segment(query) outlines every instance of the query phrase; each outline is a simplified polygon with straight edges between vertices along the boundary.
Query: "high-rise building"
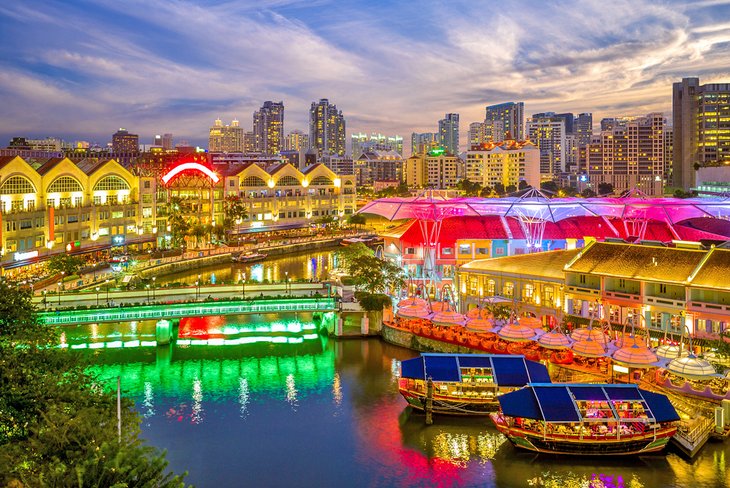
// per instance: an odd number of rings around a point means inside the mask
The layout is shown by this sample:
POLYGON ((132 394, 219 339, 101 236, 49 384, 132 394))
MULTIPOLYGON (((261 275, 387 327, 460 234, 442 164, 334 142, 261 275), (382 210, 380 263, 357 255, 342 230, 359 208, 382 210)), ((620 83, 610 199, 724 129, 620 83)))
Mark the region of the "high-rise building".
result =
POLYGON ((596 189, 600 183, 611 183, 617 192, 637 189, 649 195, 662 195, 664 175, 664 129, 665 121, 662 113, 653 113, 643 117, 634 117, 623 123, 615 123, 610 130, 602 131, 600 136, 594 136, 591 143, 587 146, 584 157, 584 165, 579 168, 580 172, 587 175, 590 186, 596 189))
POLYGON ((153 146, 162 147, 162 136, 158 134, 159 135, 155 135, 153 141, 153 146))
POLYGON ((524 181, 527 185, 539 188, 541 179, 540 170, 540 153, 536 146, 530 141, 505 141, 501 143, 484 143, 480 148, 467 151, 466 156, 466 171, 465 178, 470 181, 485 186, 493 188, 499 183, 506 187, 512 186, 519 188, 520 181, 524 181))
POLYGON ((305 151, 309 149, 309 138, 308 134, 304 134, 301 130, 294 130, 288 133, 284 142, 284 147, 286 151, 305 151))
POLYGON ((243 133, 243 152, 247 154, 252 154, 256 153, 256 144, 255 135, 254 131, 247 131, 243 133))
POLYGON ((459 169, 461 161, 457 155, 451 154, 444 150, 434 149, 424 155, 426 164, 426 186, 430 188, 439 189, 444 189, 453 188, 457 185, 459 178, 459 169))
POLYGON ((540 155, 540 172, 543 180, 549 180, 553 178, 566 170, 566 142, 565 119, 561 117, 553 116, 551 112, 542 114, 536 114, 527 122, 527 128, 530 140, 536 144, 539 149, 540 155))
POLYGON ((485 130, 486 126, 485 122, 474 122, 469 125, 469 131, 468 150, 473 146, 481 144, 487 142, 485 130))
POLYGON ((701 166, 721 164, 730 164, 730 83, 720 83, 700 85, 699 78, 685 78, 673 85, 673 161, 672 168, 674 185, 687 190, 696 185, 695 165, 701 166))
POLYGON ((573 173, 577 171, 577 166, 579 155, 578 135, 574 133, 565 134, 565 171, 568 172, 573 173))
POLYGON ((574 125, 574 132, 577 137, 577 145, 580 147, 589 144, 593 131, 593 124, 592 113, 581 113, 575 118, 574 125))
POLYGON ((209 129, 209 152, 243 152, 244 134, 243 128, 241 128, 238 120, 234 119, 230 125, 224 125, 220 119, 215 119, 214 126, 209 129))
POLYGON ((453 113, 446 113, 444 119, 439 120, 438 124, 439 130, 439 140, 442 147, 450 154, 457 155, 459 151, 459 114, 453 113))
POLYGON ((673 170, 672 166, 673 160, 673 140, 674 134, 673 127, 665 125, 664 132, 664 178, 665 186, 671 186, 673 182, 673 170))
POLYGON ((136 134, 131 134, 125 128, 120 128, 112 137, 112 148, 115 153, 135 153, 139 152, 139 136, 136 134))
POLYGON ((265 101, 262 107, 253 114, 253 129, 255 141, 255 151, 265 155, 275 155, 281 152, 283 144, 284 108, 283 102, 279 102, 265 101))
POLYGON ((497 138, 498 133, 494 129, 494 139, 490 142, 500 142, 507 138, 508 132, 512 140, 520 141, 525 139, 524 118, 524 102, 509 102, 486 107, 485 123, 498 121, 501 122, 501 138, 497 138))
POLYGON ((352 158, 356 160, 364 153, 370 151, 397 151, 402 157, 403 149, 403 139, 400 135, 388 136, 378 133, 371 133, 369 136, 364 133, 351 134, 351 150, 352 158))
POLYGON ((374 182, 398 182, 402 181, 403 175, 403 159, 396 151, 379 151, 376 150, 364 153, 354 162, 354 169, 357 185, 361 186, 366 185, 373 185, 374 182))
POLYGON ((411 138, 411 154, 417 154, 424 153, 439 145, 439 135, 436 133, 427 132, 429 133, 412 133, 411 138))
POLYGON ((165 133, 162 137, 162 146, 164 150, 169 151, 173 150, 174 146, 173 141, 173 134, 171 133, 165 133))
POLYGON ((320 102, 312 102, 310 110, 310 121, 309 138, 310 146, 316 149, 319 157, 325 154, 344 156, 346 149, 346 124, 342 112, 337 110, 336 105, 331 105, 327 99, 320 99, 320 102))

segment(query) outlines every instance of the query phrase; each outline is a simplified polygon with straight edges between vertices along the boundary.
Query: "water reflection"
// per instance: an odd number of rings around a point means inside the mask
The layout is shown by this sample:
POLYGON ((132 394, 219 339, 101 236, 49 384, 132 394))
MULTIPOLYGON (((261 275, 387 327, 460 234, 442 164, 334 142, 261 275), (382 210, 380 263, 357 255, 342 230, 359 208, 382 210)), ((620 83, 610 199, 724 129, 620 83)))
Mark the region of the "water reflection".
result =
POLYGON ((250 400, 249 393, 249 389, 248 382, 246 378, 239 378, 239 395, 238 399, 240 407, 240 418, 245 419, 248 414, 248 404, 250 400))
POLYGON ((286 378, 286 401, 293 407, 297 406, 297 392, 294 375, 289 373, 286 378))
POLYGON ((154 409, 154 396, 152 383, 149 381, 144 381, 144 399, 142 405, 141 412, 140 412, 144 419, 152 416, 155 414, 154 409))
POLYGON ((193 403, 192 410, 191 421, 196 424, 200 423, 203 419, 202 415, 203 411, 202 403, 203 401, 202 386, 202 382, 196 378, 193 382, 193 390, 192 397, 193 403))

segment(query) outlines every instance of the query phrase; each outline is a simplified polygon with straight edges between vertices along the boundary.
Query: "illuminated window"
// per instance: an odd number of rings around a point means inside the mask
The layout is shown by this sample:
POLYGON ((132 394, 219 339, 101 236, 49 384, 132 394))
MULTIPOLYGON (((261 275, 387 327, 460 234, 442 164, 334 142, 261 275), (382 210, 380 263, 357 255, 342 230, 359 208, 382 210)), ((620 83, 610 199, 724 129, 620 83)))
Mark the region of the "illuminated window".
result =
POLYGON ((248 176, 250 177, 246 177, 243 181, 243 185, 241 186, 248 187, 264 187, 266 186, 266 182, 261 178, 256 176, 248 176))
POLYGON ((505 282, 503 288, 503 295, 506 297, 512 297, 514 293, 514 283, 510 282, 505 282))
POLYGON ((26 194, 35 193, 36 189, 28 179, 22 176, 17 175, 9 178, 4 182, 0 188, 0 195, 26 194))
POLYGON ((496 285, 495 280, 491 279, 487 281, 487 294, 491 296, 495 295, 496 285))
POLYGON ((300 182, 295 178, 291 176, 288 175, 281 178, 277 181, 277 185, 280 186, 296 186, 300 184, 300 182))
POLYGON ((309 184, 312 185, 317 186, 328 185, 332 185, 333 183, 330 179, 324 176, 320 176, 316 178, 309 184))
POLYGON ((97 182, 93 189, 95 191, 106 191, 125 190, 129 190, 130 188, 129 184, 122 178, 118 176, 114 175, 110 175, 104 177, 97 182))
POLYGON ((84 190, 81 185, 77 180, 72 177, 66 176, 61 176, 55 180, 48 188, 47 193, 57 193, 80 192, 84 190))

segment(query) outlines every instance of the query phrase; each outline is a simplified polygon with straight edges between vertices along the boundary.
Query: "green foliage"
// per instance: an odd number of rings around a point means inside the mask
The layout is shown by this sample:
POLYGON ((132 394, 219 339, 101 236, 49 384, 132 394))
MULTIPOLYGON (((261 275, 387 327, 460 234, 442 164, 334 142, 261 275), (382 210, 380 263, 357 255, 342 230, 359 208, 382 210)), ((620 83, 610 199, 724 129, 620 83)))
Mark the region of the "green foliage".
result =
POLYGON ((480 184, 466 179, 462 179, 457 184, 457 189, 464 191, 466 196, 478 196, 482 188, 480 184))
POLYGON ((614 190, 613 184, 605 182, 603 182, 598 184, 597 191, 598 195, 608 195, 613 194, 614 190))
POLYGON ((48 270, 52 273, 59 273, 63 272, 67 277, 77 273, 84 261, 79 257, 66 254, 58 254, 53 256, 52 256, 48 263, 48 270))
POLYGON ((184 201, 179 197, 171 197, 167 207, 168 223, 170 230, 172 247, 181 247, 184 241, 184 237, 190 232, 191 225, 189 221, 183 217, 183 211, 184 201))
POLYGON ((342 247, 335 251, 334 256, 338 268, 350 272, 350 265, 353 260, 361 256, 373 256, 374 252, 368 246, 361 242, 357 242, 344 247, 342 247))
POLYGON ((382 311, 385 307, 389 307, 392 303, 389 295, 377 293, 373 294, 361 291, 357 291, 354 295, 363 309, 367 311, 382 311))
POLYGON ((540 187, 543 190, 554 193, 558 191, 558 186, 556 182, 551 180, 547 181, 541 182, 540 187))
POLYGON ((348 270, 356 285, 363 290, 371 294, 384 293, 391 289, 399 290, 404 286, 405 282, 402 269, 389 261, 379 259, 373 255, 364 255, 355 258, 350 261, 348 270))
POLYGON ((389 187, 377 192, 376 195, 378 197, 410 196, 410 191, 406 183, 401 183, 396 187, 389 187))
POLYGON ((494 190, 497 194, 502 195, 505 193, 505 187, 501 182, 497 182, 494 186, 494 190))
POLYGON ((508 185, 505 189, 506 193, 513 193, 517 191, 517 187, 514 185, 508 185))
POLYGON ((124 400, 122 411, 122 437, 120 442, 117 432, 115 395, 102 388, 116 381, 93 378, 84 372, 84 366, 73 353, 52 347, 58 341, 55 329, 38 324, 28 291, 4 284, 0 297, 0 431, 0 486, 43 486, 116 487, 139 486, 170 487, 184 486, 181 478, 168 473, 166 459, 153 448, 142 445, 139 439, 139 419, 130 401, 124 400))
POLYGON ((581 192, 581 196, 585 198, 591 198, 596 196, 596 192, 589 188, 586 188, 581 192))
POLYGON ((366 219, 364 215, 360 214, 353 214, 349 216, 348 221, 349 225, 361 226, 366 224, 366 219))
POLYGON ((529 187, 528 183, 524 180, 521 179, 519 182, 518 189, 521 190, 525 189, 529 187))
POLYGON ((229 195, 225 197, 223 209, 225 216, 231 219, 235 222, 237 220, 245 220, 248 216, 247 208, 242 198, 237 195, 229 195))

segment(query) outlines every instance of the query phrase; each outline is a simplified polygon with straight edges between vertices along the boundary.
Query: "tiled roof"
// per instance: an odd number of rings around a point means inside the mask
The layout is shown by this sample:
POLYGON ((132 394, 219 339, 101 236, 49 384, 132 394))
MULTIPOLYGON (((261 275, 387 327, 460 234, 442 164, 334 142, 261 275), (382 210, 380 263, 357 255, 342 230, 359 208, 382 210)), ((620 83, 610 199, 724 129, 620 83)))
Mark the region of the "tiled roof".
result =
POLYGON ((685 283, 692 273, 698 266, 708 251, 687 249, 617 243, 597 242, 584 249, 581 255, 565 271, 640 280, 679 283, 685 283))
POLYGON ((532 254, 476 260, 462 266, 461 270, 468 271, 517 274, 534 276, 558 280, 564 280, 564 267, 577 255, 580 250, 561 250, 542 252, 532 254))
POLYGON ((710 254, 692 279, 689 285, 694 286, 726 290, 730 290, 730 250, 714 248, 710 254))
POLYGON ((66 158, 50 158, 44 163, 39 167, 35 170, 41 175, 45 175, 47 173, 58 164, 66 158))

